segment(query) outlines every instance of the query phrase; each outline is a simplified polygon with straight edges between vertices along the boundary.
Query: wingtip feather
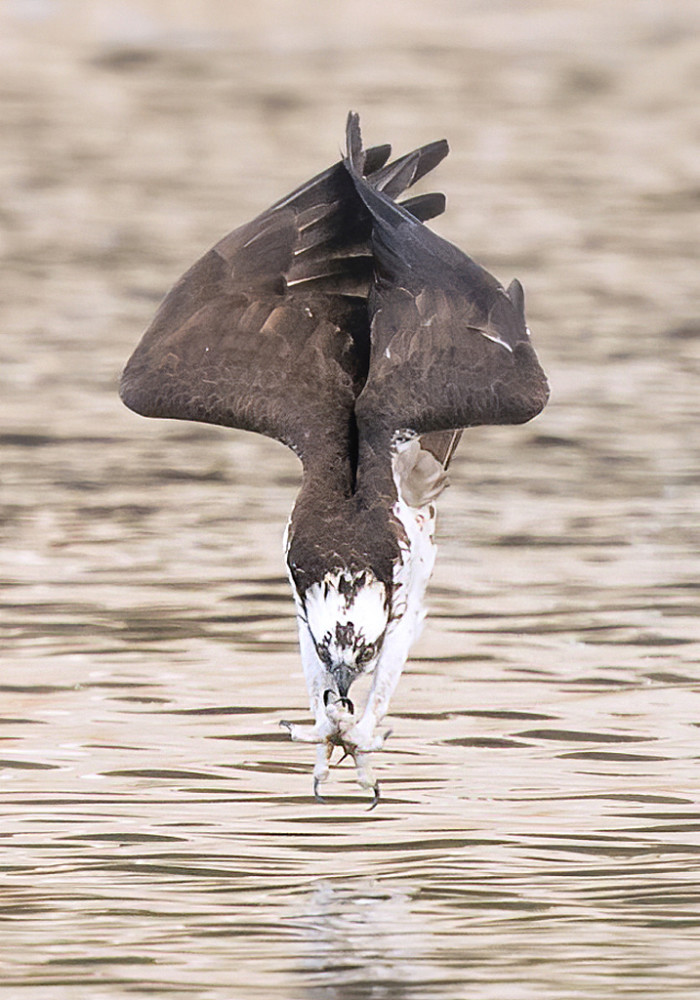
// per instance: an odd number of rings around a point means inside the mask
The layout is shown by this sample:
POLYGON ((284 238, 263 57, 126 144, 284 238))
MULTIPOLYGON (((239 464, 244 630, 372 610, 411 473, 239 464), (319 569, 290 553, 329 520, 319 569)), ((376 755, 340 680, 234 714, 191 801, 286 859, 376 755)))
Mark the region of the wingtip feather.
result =
POLYGON ((364 172, 365 160, 365 154, 363 150, 359 116, 357 112, 350 111, 347 118, 346 131, 347 161, 350 165, 352 169, 362 176, 364 172))

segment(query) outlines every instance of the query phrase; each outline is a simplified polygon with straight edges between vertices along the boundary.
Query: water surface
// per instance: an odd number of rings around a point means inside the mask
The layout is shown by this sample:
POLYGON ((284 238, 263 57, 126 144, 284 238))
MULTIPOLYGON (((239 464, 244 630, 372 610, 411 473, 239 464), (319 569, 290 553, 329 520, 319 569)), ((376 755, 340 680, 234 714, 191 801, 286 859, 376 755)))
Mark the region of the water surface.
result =
POLYGON ((493 1000, 695 997, 700 979, 700 718, 697 515, 700 336, 697 283, 696 12, 692 5, 616 4, 451 5, 407 4, 399 24, 388 9, 359 5, 360 19, 303 2, 271 24, 268 11, 214 15, 204 3, 167 20, 159 5, 143 3, 121 14, 99 2, 82 21, 70 5, 9 4, 4 14, 0 94, 6 126, 0 170, 3 235, 1 375, 2 665, 0 680, 1 986, 9 998, 97 1000, 146 995, 206 998, 493 1000), (347 761, 333 771, 325 808, 311 798, 312 751, 278 729, 280 718, 306 719, 306 700, 280 540, 299 479, 296 458, 272 442, 218 429, 142 420, 120 407, 115 378, 168 284, 219 236, 331 161, 350 105, 363 111, 369 141, 393 140, 400 150, 446 133, 454 150, 439 172, 451 208, 439 227, 508 282, 515 272, 525 284, 533 336, 554 390, 543 417, 526 427, 473 430, 465 434, 440 511, 440 554, 430 594, 431 617, 393 700, 387 749, 376 757, 383 802, 371 814, 347 761))

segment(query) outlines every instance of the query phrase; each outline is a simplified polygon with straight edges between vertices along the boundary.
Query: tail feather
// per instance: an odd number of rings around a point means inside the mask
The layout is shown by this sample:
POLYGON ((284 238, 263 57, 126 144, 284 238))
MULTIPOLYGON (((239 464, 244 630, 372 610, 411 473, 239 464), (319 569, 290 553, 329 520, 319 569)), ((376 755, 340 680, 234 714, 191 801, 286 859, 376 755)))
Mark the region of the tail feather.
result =
POLYGON ((372 147, 365 151, 365 172, 370 173, 378 171, 386 164, 391 154, 392 148, 390 144, 383 144, 378 146, 372 147))
POLYGON ((355 171, 361 176, 365 173, 365 159, 366 155, 363 147, 359 119, 359 114, 355 112, 349 112, 346 127, 346 136, 347 158, 355 171))
POLYGON ((388 196, 393 198, 414 184, 419 157, 419 151, 415 151, 402 157, 373 175, 371 181, 373 187, 384 192, 388 196))
POLYGON ((358 176, 365 176, 375 189, 383 191, 391 198, 395 198, 407 188, 419 181, 445 158, 450 150, 446 140, 438 140, 425 145, 387 165, 375 166, 374 151, 385 147, 375 147, 367 151, 363 150, 359 116, 356 112, 350 112, 346 123, 346 136, 347 156, 345 161, 358 176))
POLYGON ((421 195, 415 196, 400 202, 401 207, 415 218, 422 222, 427 221, 443 213, 446 205, 446 201, 445 196, 441 193, 429 193, 421 195))
POLYGON ((415 184, 440 163, 449 152, 449 146, 445 140, 440 140, 423 146, 375 172, 372 178, 373 187, 384 192, 391 197, 395 197, 402 190, 415 184), (403 166, 406 161, 412 162, 414 166, 410 182, 400 189, 396 188, 390 178, 397 173, 397 169, 403 166))
MULTIPOLYGON (((293 210, 299 232, 293 263, 287 273, 288 285, 312 286, 318 291, 331 289, 336 279, 338 294, 367 294, 373 271, 371 241, 371 225, 366 214, 358 210, 354 194, 355 186, 346 166, 361 179, 362 184, 394 206, 394 200, 423 176, 447 154, 447 143, 441 142, 429 144, 386 164, 392 150, 389 144, 363 149, 358 114, 350 112, 346 132, 348 155, 346 165, 338 164, 301 187, 272 208, 293 210), (343 281, 342 259, 349 261, 347 269, 348 282, 343 281)), ((400 205, 410 218, 423 221, 441 213, 445 206, 444 195, 427 194, 408 199, 400 205)))

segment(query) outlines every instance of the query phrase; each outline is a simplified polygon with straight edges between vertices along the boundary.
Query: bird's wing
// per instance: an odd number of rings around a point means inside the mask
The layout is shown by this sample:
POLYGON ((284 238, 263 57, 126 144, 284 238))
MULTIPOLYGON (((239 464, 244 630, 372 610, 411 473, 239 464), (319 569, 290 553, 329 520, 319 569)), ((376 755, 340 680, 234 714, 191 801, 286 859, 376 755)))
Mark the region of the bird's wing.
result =
POLYGON ((390 438, 405 429, 424 435, 441 462, 449 459, 450 440, 436 437, 435 433, 482 424, 520 423, 529 420, 542 409, 548 398, 548 384, 532 347, 525 321, 523 290, 515 279, 507 290, 482 267, 395 204, 362 173, 364 159, 357 115, 348 117, 348 156, 344 162, 372 219, 372 246, 375 258, 375 278, 369 300, 371 320, 371 356, 368 377, 355 406, 359 430, 369 440, 390 438))
POLYGON ((448 468, 462 436, 463 428, 453 430, 429 432, 420 436, 420 444, 423 449, 429 451, 445 470, 448 468))
MULTIPOLYGON (((348 437, 354 403, 366 377, 369 358, 369 325, 366 300, 373 272, 370 218, 344 166, 340 162, 291 193, 248 224, 227 235, 190 268, 167 295, 123 372, 119 393, 127 406, 144 415, 200 421, 257 431, 288 444, 301 458, 348 437)), ((391 148, 383 145, 367 152, 365 175, 395 198, 441 159, 434 143, 385 167, 391 148)), ((424 195, 407 201, 405 210, 415 218, 430 218, 445 206, 439 195, 424 195)))

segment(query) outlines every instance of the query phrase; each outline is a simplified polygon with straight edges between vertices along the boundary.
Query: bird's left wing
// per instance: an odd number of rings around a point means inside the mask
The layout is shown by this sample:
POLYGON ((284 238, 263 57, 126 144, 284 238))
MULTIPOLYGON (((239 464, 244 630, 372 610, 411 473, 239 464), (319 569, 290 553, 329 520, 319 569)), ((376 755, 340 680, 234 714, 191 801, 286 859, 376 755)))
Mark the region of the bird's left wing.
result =
MULTIPOLYGON (((372 275, 369 217, 342 163, 338 163, 282 199, 259 217, 226 236, 189 269, 168 294, 124 370, 119 391, 125 404, 143 415, 201 421, 256 431, 284 442, 305 461, 311 451, 320 452, 331 442, 341 443, 350 430, 352 408, 366 376, 369 350, 369 327, 365 302, 372 275)), ((391 147, 381 146, 369 151, 362 170, 380 187, 396 197, 445 155, 441 144, 432 144, 385 167, 391 147)), ((426 195, 408 200, 406 209, 418 218, 428 218, 442 210, 441 196, 426 195)))

